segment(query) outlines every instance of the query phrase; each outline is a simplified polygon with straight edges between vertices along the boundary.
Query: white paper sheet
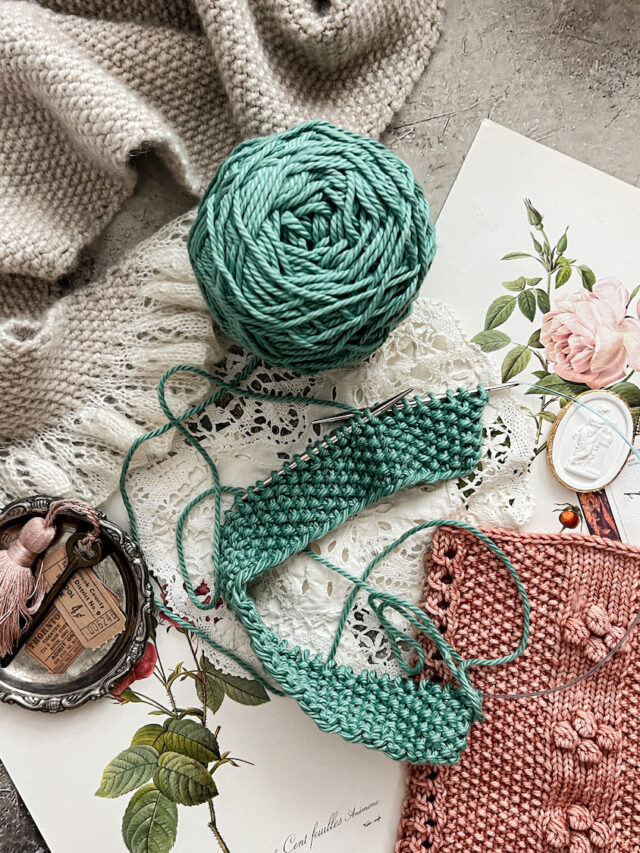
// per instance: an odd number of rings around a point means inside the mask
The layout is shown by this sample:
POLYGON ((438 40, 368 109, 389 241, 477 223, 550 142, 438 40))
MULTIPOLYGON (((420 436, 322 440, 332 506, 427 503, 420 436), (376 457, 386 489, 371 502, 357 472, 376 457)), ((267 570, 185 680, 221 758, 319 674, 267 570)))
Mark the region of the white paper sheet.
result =
MULTIPOLYGON (((500 292, 500 282, 519 274, 532 275, 521 262, 514 268, 499 259, 508 251, 530 246, 522 199, 529 196, 543 213, 550 232, 560 234, 569 223, 570 254, 589 264, 599 277, 616 274, 631 290, 640 276, 637 264, 637 236, 640 232, 640 191, 487 121, 476 138, 437 224, 438 254, 425 286, 432 297, 453 304, 470 337, 482 328, 487 305, 500 292)), ((383 756, 319 731, 291 700, 274 700, 267 706, 246 709, 226 700, 219 715, 224 747, 254 762, 255 767, 227 768, 220 778, 220 796, 216 801, 221 829, 233 853, 288 853, 293 850, 326 853, 365 853, 392 850, 402 796, 404 768, 383 756), (374 802, 371 808, 357 816, 357 810, 374 802)), ((140 705, 115 708, 105 700, 76 711, 49 717, 9 707, 0 707, 0 753, 53 853, 115 853, 122 849, 120 826, 124 805, 122 800, 105 801, 93 796, 105 763, 127 745, 134 728, 150 720, 140 705)), ((533 469, 539 504, 530 530, 559 530, 554 504, 575 498, 555 482, 540 456, 533 469)), ((201 807, 181 808, 176 853, 216 850, 201 807)))
MULTIPOLYGON (((630 453, 626 464, 620 474, 606 490, 616 524, 622 540, 636 544, 640 543, 640 462, 634 453, 630 453)), ((634 444, 636 449, 640 451, 640 437, 636 437, 634 444)))
MULTIPOLYGON (((216 776, 220 793, 215 800, 218 826, 232 853, 286 853, 312 850, 321 853, 392 849, 403 790, 403 768, 384 756, 320 731, 293 701, 274 697, 269 704, 248 708, 225 699, 214 722, 221 727, 220 748, 254 764, 220 768, 216 776)), ((145 713, 150 709, 137 703, 115 708, 110 700, 105 700, 59 715, 47 715, 6 707, 0 709, 0 750, 8 769, 53 853, 115 853, 125 849, 120 836, 121 819, 130 795, 111 800, 94 797, 104 766, 127 746, 137 727, 160 720, 145 713)), ((218 847, 208 827, 207 806, 179 807, 177 853, 213 852, 218 847)), ((161 629, 159 643, 166 664, 187 658, 181 635, 161 629)), ((163 702, 162 690, 153 678, 136 683, 135 688, 163 702)), ((181 687, 187 704, 194 704, 193 687, 181 687)))

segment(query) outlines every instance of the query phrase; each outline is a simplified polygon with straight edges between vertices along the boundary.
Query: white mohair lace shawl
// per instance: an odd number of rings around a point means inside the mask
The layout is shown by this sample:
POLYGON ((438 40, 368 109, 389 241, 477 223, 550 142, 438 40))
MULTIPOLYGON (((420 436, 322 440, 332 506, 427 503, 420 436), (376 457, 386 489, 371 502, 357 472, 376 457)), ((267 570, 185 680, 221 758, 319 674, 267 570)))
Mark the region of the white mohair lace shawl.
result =
MULTIPOLYGON (((441 518, 462 519, 475 525, 514 527, 526 522, 534 507, 526 476, 533 442, 534 421, 506 391, 492 395, 484 413, 484 444, 482 462, 468 478, 404 490, 361 512, 313 545, 318 553, 359 575, 371 559, 408 528, 426 520, 441 518)), ((370 405, 411 386, 417 394, 497 382, 495 363, 465 338, 450 307, 428 300, 428 281, 410 316, 371 359, 354 367, 305 378, 277 368, 259 367, 247 382, 253 389, 342 400, 359 406, 370 405)), ((179 514, 190 500, 211 485, 210 475, 198 453, 174 432, 170 443, 165 438, 145 444, 145 465, 132 470, 128 487, 138 520, 140 538, 152 571, 163 586, 167 605, 255 666, 246 633, 224 606, 201 612, 190 601, 177 565, 174 531, 179 514)), ((217 463, 223 484, 245 487, 267 476, 315 435, 311 423, 319 408, 243 399, 227 395, 188 426, 217 463)), ((157 335, 159 317, 164 325, 176 322, 165 306, 177 305, 182 330, 208 328, 205 351, 217 357, 216 373, 234 377, 248 357, 218 332, 213 332, 186 254, 185 238, 191 219, 186 217, 170 225, 148 244, 146 269, 140 270, 140 289, 148 309, 144 322, 133 326, 129 342, 123 342, 123 360, 130 346, 138 355, 146 337, 157 335)), ((251 589, 263 618, 280 636, 301 647, 328 653, 349 583, 309 557, 297 555, 270 573, 251 589)), ((362 595, 357 596, 336 659, 358 670, 370 666, 392 675, 400 672, 378 623, 362 595)), ((422 558, 429 531, 411 537, 376 568, 369 581, 375 586, 417 603, 422 582, 422 558)), ((212 541, 213 503, 205 501, 194 510, 185 529, 185 553, 191 578, 205 600, 213 590, 212 541)), ((240 675, 241 668, 209 648, 206 652, 220 668, 240 675)), ((166 368, 180 359, 177 346, 168 349, 166 368)), ((100 418, 108 424, 110 407, 105 399, 103 413, 94 423, 94 439, 100 418)), ((196 393, 186 406, 204 398, 196 393)), ((176 337, 166 327, 170 341, 176 337)))

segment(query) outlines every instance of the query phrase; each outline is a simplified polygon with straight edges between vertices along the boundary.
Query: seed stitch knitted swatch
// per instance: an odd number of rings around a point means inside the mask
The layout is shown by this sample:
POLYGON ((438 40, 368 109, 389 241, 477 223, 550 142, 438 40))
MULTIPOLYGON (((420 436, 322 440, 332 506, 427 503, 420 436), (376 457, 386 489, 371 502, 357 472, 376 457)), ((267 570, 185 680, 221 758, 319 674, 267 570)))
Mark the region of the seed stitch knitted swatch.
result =
POLYGON ((457 393, 449 391, 445 399, 415 397, 416 404, 413 408, 406 397, 403 404, 365 422, 366 412, 352 419, 334 432, 338 439, 335 443, 316 442, 317 454, 309 452, 310 459, 303 462, 295 455, 296 467, 284 466, 285 476, 275 476, 268 486, 258 483, 257 490, 249 489, 246 500, 238 498, 227 512, 221 534, 220 562, 223 573, 234 585, 239 573, 227 567, 246 566, 246 584, 277 565, 367 506, 401 489, 418 483, 427 484, 467 474, 478 464, 482 448, 482 413, 488 399, 488 392, 459 389, 457 393))
MULTIPOLYGON (((340 733, 345 738, 382 751, 394 759, 415 762, 451 763, 458 760, 472 722, 481 717, 478 694, 467 678, 456 687, 378 675, 368 669, 358 673, 281 641, 264 623, 246 589, 255 579, 368 505, 403 488, 419 482, 427 484, 469 473, 479 461, 482 444, 481 415, 489 395, 461 390, 456 395, 450 392, 444 400, 417 401, 417 407, 395 408, 367 422, 359 415, 337 430, 338 442, 327 447, 317 443, 318 455, 310 453, 307 462, 295 456, 296 468, 285 466, 285 474, 250 491, 245 501, 239 496, 226 515, 222 529, 217 574, 224 599, 242 623, 267 674, 311 716, 322 730, 340 733)), ((438 648, 446 655, 447 650, 436 629, 438 648)))
MULTIPOLYGON (((634 853, 640 836, 640 706, 640 637, 636 630, 613 659, 590 678, 565 691, 527 700, 484 699, 485 722, 471 729, 468 748, 455 767, 410 767, 396 853, 569 853, 634 853)), ((565 683, 589 669, 620 639, 640 606, 640 548, 595 537, 569 534, 521 534, 511 531, 485 531, 510 557, 530 595, 532 635, 526 654, 508 668, 478 670, 475 685, 486 693, 527 692, 565 683)), ((517 596, 502 582, 503 566, 466 532, 450 529, 437 530, 425 562, 424 608, 439 613, 443 634, 464 656, 470 649, 492 656, 509 647, 521 629, 517 596)), ((424 646, 428 660, 422 676, 449 681, 448 673, 431 649, 424 646)))

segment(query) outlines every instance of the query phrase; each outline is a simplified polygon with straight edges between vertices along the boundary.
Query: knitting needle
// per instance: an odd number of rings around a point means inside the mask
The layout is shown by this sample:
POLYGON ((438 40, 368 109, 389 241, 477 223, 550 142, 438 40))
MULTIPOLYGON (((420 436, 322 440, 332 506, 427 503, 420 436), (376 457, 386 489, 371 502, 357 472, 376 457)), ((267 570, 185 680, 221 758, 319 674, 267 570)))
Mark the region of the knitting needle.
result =
MULTIPOLYGON (((378 415, 392 408, 402 408, 405 404, 414 409, 418 404, 415 399, 402 403, 402 399, 413 389, 408 389, 379 404, 371 410, 371 416, 378 415)), ((306 452, 299 456, 300 462, 306 462, 311 460, 310 454, 318 455, 321 447, 329 450, 329 442, 336 445, 339 441, 339 435, 330 432, 319 445, 310 448, 310 453, 306 452)), ((350 420, 353 416, 349 411, 313 421, 313 425, 341 422, 350 420)), ((293 459, 286 468, 282 468, 261 483, 262 487, 271 485, 275 477, 284 476, 288 470, 296 469, 299 463, 293 459)), ((491 393, 517 386, 519 381, 514 380, 507 382, 483 388, 486 392, 491 393)), ((447 393, 439 395, 434 395, 435 399, 443 400, 447 399, 447 393)), ((246 501, 249 495, 249 490, 242 495, 241 500, 246 501)), ((253 486, 252 491, 257 494, 260 490, 260 486, 253 486)), ((370 421, 370 416, 364 416, 361 421, 365 423, 370 421)), ((346 426, 346 431, 352 434, 353 426, 346 426)), ((478 393, 480 389, 472 389, 468 392, 472 394, 478 393)), ((459 394, 456 390, 453 395, 459 394)))
MULTIPOLYGON (((386 411, 399 403, 414 390, 409 388, 378 404, 371 410, 371 415, 376 416, 386 411)), ((330 424, 349 420, 353 417, 353 413, 344 411, 331 415, 317 419, 312 422, 313 426, 325 424, 330 424)))
MULTIPOLYGON (((394 407, 403 408, 402 399, 414 389, 408 389, 381 403, 371 410, 371 415, 378 415, 394 407)), ((349 420, 353 417, 353 413, 344 411, 333 415, 320 418, 313 421, 314 426, 331 423, 331 424, 349 420)), ((490 393, 516 386, 520 383, 513 380, 508 382, 486 387, 483 390, 490 393)), ((406 405, 412 408, 417 407, 417 401, 414 399, 408 401, 406 405)), ((442 400, 447 399, 447 392, 439 395, 434 395, 435 399, 442 400)), ((478 389, 472 389, 468 392, 473 394, 478 393, 478 389)), ((455 391, 451 393, 456 396, 460 391, 455 391)), ((370 418, 364 417, 363 419, 366 423, 370 418)), ((360 412, 367 411, 364 407, 360 412)))

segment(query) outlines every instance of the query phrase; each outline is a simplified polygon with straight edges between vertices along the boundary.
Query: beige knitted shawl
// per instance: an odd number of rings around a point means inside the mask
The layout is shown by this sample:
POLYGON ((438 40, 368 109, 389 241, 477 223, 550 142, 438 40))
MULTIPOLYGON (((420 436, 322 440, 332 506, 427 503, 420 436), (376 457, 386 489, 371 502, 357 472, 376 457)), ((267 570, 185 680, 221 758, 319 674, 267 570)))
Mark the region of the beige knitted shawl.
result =
POLYGON ((218 346, 197 294, 175 292, 167 281, 162 292, 142 295, 143 280, 153 262, 150 251, 184 251, 184 223, 137 251, 103 279, 71 291, 58 281, 78 262, 80 250, 95 237, 134 190, 137 176, 132 164, 136 153, 153 148, 191 193, 199 195, 228 151, 242 137, 278 131, 307 118, 321 117, 366 134, 378 136, 422 72, 440 32, 442 0, 44 0, 40 2, 0 2, 0 441, 0 498, 37 490, 74 493, 98 501, 112 490, 125 443, 158 421, 151 396, 159 373, 177 361, 210 359, 218 346))

